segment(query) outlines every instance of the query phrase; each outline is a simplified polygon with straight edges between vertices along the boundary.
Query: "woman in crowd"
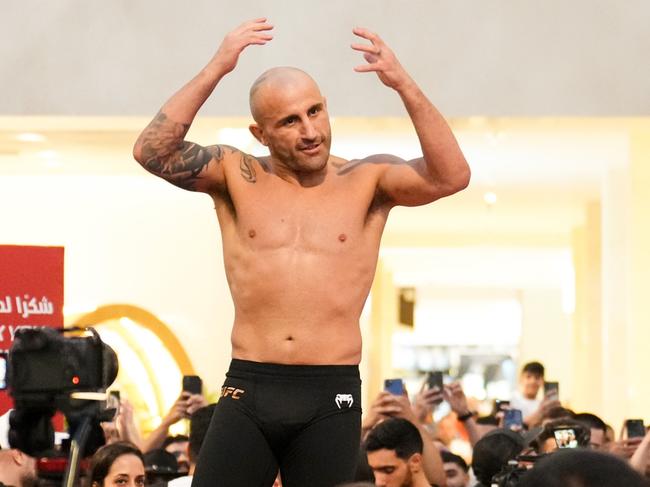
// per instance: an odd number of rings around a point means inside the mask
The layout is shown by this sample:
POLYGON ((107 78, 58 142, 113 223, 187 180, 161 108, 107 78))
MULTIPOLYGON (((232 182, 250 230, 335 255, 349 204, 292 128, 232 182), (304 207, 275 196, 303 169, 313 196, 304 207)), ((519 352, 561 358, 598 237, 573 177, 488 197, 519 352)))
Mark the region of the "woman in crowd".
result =
POLYGON ((88 487, 143 487, 145 484, 145 472, 142 452, 134 445, 127 442, 119 441, 101 447, 92 457, 89 478, 88 487))

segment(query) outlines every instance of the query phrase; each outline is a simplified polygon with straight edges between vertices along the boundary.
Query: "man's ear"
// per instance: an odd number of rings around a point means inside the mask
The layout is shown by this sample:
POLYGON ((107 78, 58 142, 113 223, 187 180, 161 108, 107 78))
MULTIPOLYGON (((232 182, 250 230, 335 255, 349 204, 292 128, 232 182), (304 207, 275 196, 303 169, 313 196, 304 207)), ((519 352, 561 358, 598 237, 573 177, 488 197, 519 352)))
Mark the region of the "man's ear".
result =
POLYGON ((257 140, 264 146, 268 146, 268 143, 263 130, 259 125, 254 123, 249 126, 249 130, 251 133, 255 138, 257 140))
POLYGON ((408 463, 408 465, 411 472, 411 473, 415 474, 419 473, 422 469, 422 455, 419 453, 415 453, 409 458, 408 463))

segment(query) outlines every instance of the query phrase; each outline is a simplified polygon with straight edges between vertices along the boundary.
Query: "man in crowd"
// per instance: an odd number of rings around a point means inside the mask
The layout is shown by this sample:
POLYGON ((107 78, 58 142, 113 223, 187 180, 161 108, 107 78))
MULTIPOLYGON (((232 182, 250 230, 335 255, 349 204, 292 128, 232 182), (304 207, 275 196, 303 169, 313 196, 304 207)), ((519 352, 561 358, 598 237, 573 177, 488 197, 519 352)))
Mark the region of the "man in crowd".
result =
POLYGON ((176 435, 174 436, 169 436, 163 441, 162 449, 173 455, 176 459, 178 471, 180 473, 187 474, 190 467, 190 463, 188 454, 189 442, 189 437, 185 435, 176 435))
POLYGON ((36 460, 32 457, 17 449, 5 449, 0 451, 0 486, 4 485, 14 487, 33 487, 37 481, 36 460))
POLYGON ((365 446, 367 453, 368 462, 375 476, 375 485, 381 487, 431 487, 424 473, 422 456, 423 448, 423 442, 419 430, 409 421, 402 418, 391 418, 383 421, 375 426, 368 435, 365 442, 365 446))
POLYGON ((544 386, 545 368, 540 362, 528 362, 522 369, 519 380, 519 390, 514 393, 509 406, 513 409, 518 409, 522 411, 523 421, 529 427, 539 426, 549 411, 561 407, 558 396, 553 393, 551 393, 541 399, 538 398, 540 390, 544 386))
POLYGON ((442 451, 441 453, 447 484, 446 482, 447 487, 469 487, 470 485, 469 467, 463 458, 448 451, 442 451))
POLYGON ((573 415, 573 419, 584 425, 590 429, 590 439, 589 444, 590 448, 597 450, 604 450, 607 446, 606 434, 607 428, 606 424, 602 419, 595 415, 590 413, 581 413, 573 415))
POLYGON ((331 486, 350 479, 354 472, 360 432, 361 398, 358 366, 362 352, 359 318, 375 272, 380 240, 389 212, 395 206, 421 206, 460 191, 469 184, 470 170, 447 123, 378 35, 360 27, 352 31, 365 42, 351 45, 367 62, 355 68, 357 72, 375 72, 381 82, 400 97, 410 117, 424 156, 410 161, 383 153, 349 161, 330 154, 331 132, 326 100, 312 77, 297 68, 272 68, 254 81, 249 97, 254 122, 249 128, 254 137, 269 150, 269 156, 255 157, 228 146, 215 145, 204 147, 184 139, 196 115, 223 77, 236 67, 240 54, 249 46, 269 43, 271 26, 264 17, 247 22, 228 34, 207 66, 164 104, 158 114, 142 133, 134 146, 134 157, 145 169, 181 188, 208 193, 214 203, 221 230, 224 262, 236 313, 232 331, 232 362, 194 478, 195 486, 212 486, 217 480, 228 485, 272 485, 279 467, 285 486, 331 486))
POLYGON ((383 421, 392 418, 400 418, 411 422, 417 429, 421 437, 423 446, 422 452, 422 466, 426 477, 432 484, 441 483, 445 477, 440 452, 422 423, 418 418, 415 411, 410 402, 407 391, 403 391, 402 395, 392 394, 387 391, 381 391, 367 410, 362 422, 362 431, 366 434, 383 421))

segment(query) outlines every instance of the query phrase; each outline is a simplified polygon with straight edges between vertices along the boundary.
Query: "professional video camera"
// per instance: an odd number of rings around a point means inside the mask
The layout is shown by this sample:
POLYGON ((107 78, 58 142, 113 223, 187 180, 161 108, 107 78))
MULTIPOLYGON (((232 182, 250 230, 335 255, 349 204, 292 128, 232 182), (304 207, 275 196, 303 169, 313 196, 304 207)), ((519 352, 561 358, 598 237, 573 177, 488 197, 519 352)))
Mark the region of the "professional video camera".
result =
POLYGON ((112 420, 116 409, 107 407, 106 390, 117 377, 118 363, 116 354, 99 336, 93 328, 76 328, 56 329, 45 327, 21 328, 16 334, 13 345, 7 354, 6 373, 6 385, 14 401, 15 407, 10 416, 9 443, 34 457, 50 456, 54 447, 54 431, 51 420, 56 411, 60 411, 65 415, 69 434, 72 439, 64 484, 72 485, 76 479, 79 462, 83 456, 90 455, 105 442, 100 422, 112 420))

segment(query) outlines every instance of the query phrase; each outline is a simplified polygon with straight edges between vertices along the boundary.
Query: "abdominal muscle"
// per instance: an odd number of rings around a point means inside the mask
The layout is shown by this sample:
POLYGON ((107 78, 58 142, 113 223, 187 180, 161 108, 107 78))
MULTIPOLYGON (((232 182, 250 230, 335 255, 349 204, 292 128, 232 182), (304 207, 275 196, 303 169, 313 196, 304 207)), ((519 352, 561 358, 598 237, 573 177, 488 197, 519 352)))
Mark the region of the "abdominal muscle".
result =
POLYGON ((358 255, 314 252, 298 252, 288 249, 242 251, 236 255, 226 255, 226 269, 235 306, 235 320, 232 332, 233 358, 269 363, 329 365, 358 364, 361 358, 361 336, 359 326, 359 318, 372 281, 376 264, 376 255, 358 255))

